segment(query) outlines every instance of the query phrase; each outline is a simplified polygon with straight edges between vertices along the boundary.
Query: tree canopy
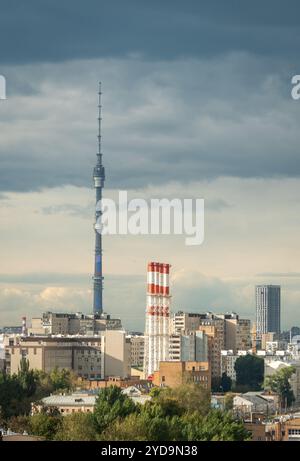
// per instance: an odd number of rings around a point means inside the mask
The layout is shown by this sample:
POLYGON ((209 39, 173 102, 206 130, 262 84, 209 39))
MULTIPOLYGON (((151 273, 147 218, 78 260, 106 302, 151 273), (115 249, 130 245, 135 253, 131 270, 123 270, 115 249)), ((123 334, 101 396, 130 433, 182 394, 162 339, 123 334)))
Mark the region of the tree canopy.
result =
POLYGON ((263 383, 264 377, 264 360, 261 358, 251 354, 246 354, 248 355, 238 357, 236 361, 234 366, 236 373, 236 387, 244 391, 256 391, 261 389, 263 383))
POLYGON ((295 398, 294 394, 291 388, 290 379, 296 371, 295 367, 291 366, 287 366, 289 367, 282 368, 272 375, 266 377, 264 385, 266 389, 270 389, 272 391, 276 393, 280 396, 281 406, 285 406, 289 407, 294 402, 295 398))

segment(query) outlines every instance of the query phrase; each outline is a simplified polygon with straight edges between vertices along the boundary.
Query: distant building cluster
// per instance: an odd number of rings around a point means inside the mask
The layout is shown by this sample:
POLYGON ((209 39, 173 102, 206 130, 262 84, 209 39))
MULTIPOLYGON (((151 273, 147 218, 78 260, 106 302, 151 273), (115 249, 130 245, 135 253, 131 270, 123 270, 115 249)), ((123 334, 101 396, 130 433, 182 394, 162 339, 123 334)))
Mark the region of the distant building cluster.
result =
POLYGON ((130 380, 132 376, 145 380, 159 386, 173 386, 188 376, 194 381, 210 389, 212 380, 225 374, 234 383, 236 379, 235 362, 241 356, 248 354, 256 354, 265 360, 265 375, 271 374, 274 369, 292 364, 298 369, 293 379, 293 389, 300 404, 300 380, 298 370, 300 363, 300 330, 295 327, 289 336, 280 332, 281 303, 280 298, 280 286, 262 285, 256 287, 256 324, 252 325, 249 319, 242 318, 236 313, 200 313, 180 311, 171 313, 171 296, 169 282, 170 264, 153 262, 148 265, 147 278, 145 333, 127 332, 123 329, 121 320, 104 313, 88 314, 78 313, 46 312, 40 317, 32 319, 29 327, 24 316, 21 327, 6 327, 1 330, 0 367, 11 374, 18 373, 21 358, 28 360, 30 368, 50 372, 56 367, 73 370, 79 378, 89 381, 102 381, 114 378, 130 380))

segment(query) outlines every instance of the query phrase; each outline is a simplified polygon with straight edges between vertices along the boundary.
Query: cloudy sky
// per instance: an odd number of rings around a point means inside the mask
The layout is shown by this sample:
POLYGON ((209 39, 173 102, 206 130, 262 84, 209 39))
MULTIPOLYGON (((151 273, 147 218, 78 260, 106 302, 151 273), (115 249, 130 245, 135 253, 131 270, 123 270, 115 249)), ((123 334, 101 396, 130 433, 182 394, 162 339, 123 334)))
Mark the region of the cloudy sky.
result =
POLYGON ((25 2, 2 0, 0 20, 0 72, 7 80, 7 98, 0 105, 0 325, 19 323, 21 315, 37 316, 46 309, 90 312, 92 308, 93 226, 94 196, 92 174, 97 145, 97 86, 100 79, 103 86, 103 148, 106 171, 105 196, 116 197, 119 189, 127 190, 132 198, 205 198, 205 240, 202 246, 187 247, 182 236, 109 236, 104 239, 105 311, 122 318, 127 329, 144 329, 146 264, 150 259, 172 263, 173 309, 197 311, 234 311, 254 319, 254 285, 260 283, 282 284, 282 327, 300 325, 300 236, 300 102, 291 98, 291 77, 299 73, 300 6, 298 1, 289 0, 288 7, 278 0, 243 2, 236 0, 186 1, 90 0, 84 3, 77 0, 29 0, 25 2))

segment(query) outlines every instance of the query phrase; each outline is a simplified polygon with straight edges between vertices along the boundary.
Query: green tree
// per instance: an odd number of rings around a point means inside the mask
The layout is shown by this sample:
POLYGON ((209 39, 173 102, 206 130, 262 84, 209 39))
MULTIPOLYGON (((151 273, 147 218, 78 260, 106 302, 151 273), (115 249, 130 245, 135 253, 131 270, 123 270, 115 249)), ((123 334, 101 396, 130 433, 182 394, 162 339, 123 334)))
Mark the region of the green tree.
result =
POLYGON ((194 441, 239 441, 250 440, 250 433, 245 429, 242 421, 235 420, 230 413, 212 409, 205 417, 196 413, 188 415, 184 418, 183 425, 183 440, 194 441))
POLYGON ((20 365, 18 373, 18 380, 24 392, 27 397, 30 397, 35 393, 36 389, 36 377, 34 371, 29 369, 29 362, 26 358, 22 358, 20 362, 20 365))
POLYGON ((278 394, 280 398, 280 403, 281 407, 289 407, 294 402, 295 398, 290 383, 290 379, 296 371, 295 367, 291 366, 280 369, 272 375, 266 377, 264 385, 265 389, 269 389, 274 392, 278 394))
POLYGON ((238 358, 235 363, 236 379, 236 389, 241 388, 245 391, 253 391, 260 390, 263 383, 264 377, 264 360, 261 358, 251 354, 247 354, 238 358))
POLYGON ((56 367, 49 373, 50 382, 54 391, 63 390, 72 390, 75 386, 76 378, 74 374, 74 373, 69 370, 65 369, 60 369, 56 367))
POLYGON ((140 413, 134 413, 123 419, 116 420, 102 435, 102 440, 135 441, 218 441, 226 440, 231 441, 241 441, 249 439, 249 433, 245 429, 242 421, 235 420, 231 414, 217 410, 210 410, 205 416, 198 411, 188 412, 180 416, 165 416, 157 410, 157 404, 153 405, 149 404, 142 408, 140 413))
POLYGON ((232 387, 232 380, 225 372, 222 374, 221 383, 221 387, 223 392, 225 392, 225 393, 230 391, 232 387))
POLYGON ((47 440, 53 440, 56 434, 59 430, 62 422, 62 416, 51 416, 44 413, 38 413, 33 415, 30 419, 30 433, 39 436, 43 437, 47 440))
POLYGON ((230 392, 229 392, 225 395, 224 400, 224 406, 226 411, 229 411, 233 409, 233 402, 234 394, 230 392))
POLYGON ((212 392, 218 393, 222 392, 221 379, 221 377, 212 377, 211 384, 211 388, 212 392))
POLYGON ((111 386, 100 390, 96 401, 94 410, 94 414, 98 429, 101 432, 107 428, 110 424, 118 418, 124 418, 128 415, 138 410, 134 402, 128 396, 124 395, 119 387, 115 386, 111 386))
POLYGON ((75 413, 73 414, 64 416, 62 419, 62 422, 54 438, 55 440, 68 441, 91 441, 96 440, 97 434, 95 420, 92 414, 88 413, 75 413))
POLYGON ((12 416, 19 414, 23 407, 22 400, 24 400, 24 391, 18 379, 17 375, 8 376, 5 372, 0 372, 0 405, 3 419, 6 419, 12 416))
POLYGON ((206 415, 211 411, 210 402, 210 395, 203 387, 195 384, 185 384, 174 389, 167 388, 159 389, 159 392, 152 392, 152 400, 139 407, 137 411, 124 418, 118 418, 106 428, 102 435, 102 440, 138 440, 161 441, 184 440, 183 423, 185 415, 197 413, 201 417, 206 415))
POLYGON ((31 428, 30 423, 30 418, 29 416, 17 415, 19 416, 14 416, 9 419, 7 425, 11 430, 17 433, 22 433, 25 431, 29 433, 31 428))
POLYGON ((197 411, 202 414, 206 414, 210 411, 211 405, 211 399, 210 392, 202 386, 198 384, 185 384, 175 388, 169 390, 169 395, 177 400, 178 404, 184 412, 190 412, 197 411))

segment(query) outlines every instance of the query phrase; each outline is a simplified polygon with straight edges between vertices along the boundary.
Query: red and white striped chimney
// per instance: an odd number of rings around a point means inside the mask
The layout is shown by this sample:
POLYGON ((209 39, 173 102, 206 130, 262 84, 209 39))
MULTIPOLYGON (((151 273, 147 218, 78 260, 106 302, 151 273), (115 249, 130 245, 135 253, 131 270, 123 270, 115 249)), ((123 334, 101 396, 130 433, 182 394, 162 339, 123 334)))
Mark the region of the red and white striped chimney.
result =
POLYGON ((170 297, 169 280, 170 264, 154 262, 148 263, 147 278, 147 298, 146 317, 145 340, 145 354, 144 369, 146 376, 150 376, 155 371, 159 369, 159 362, 168 360, 169 352, 169 331, 170 309, 170 297))

